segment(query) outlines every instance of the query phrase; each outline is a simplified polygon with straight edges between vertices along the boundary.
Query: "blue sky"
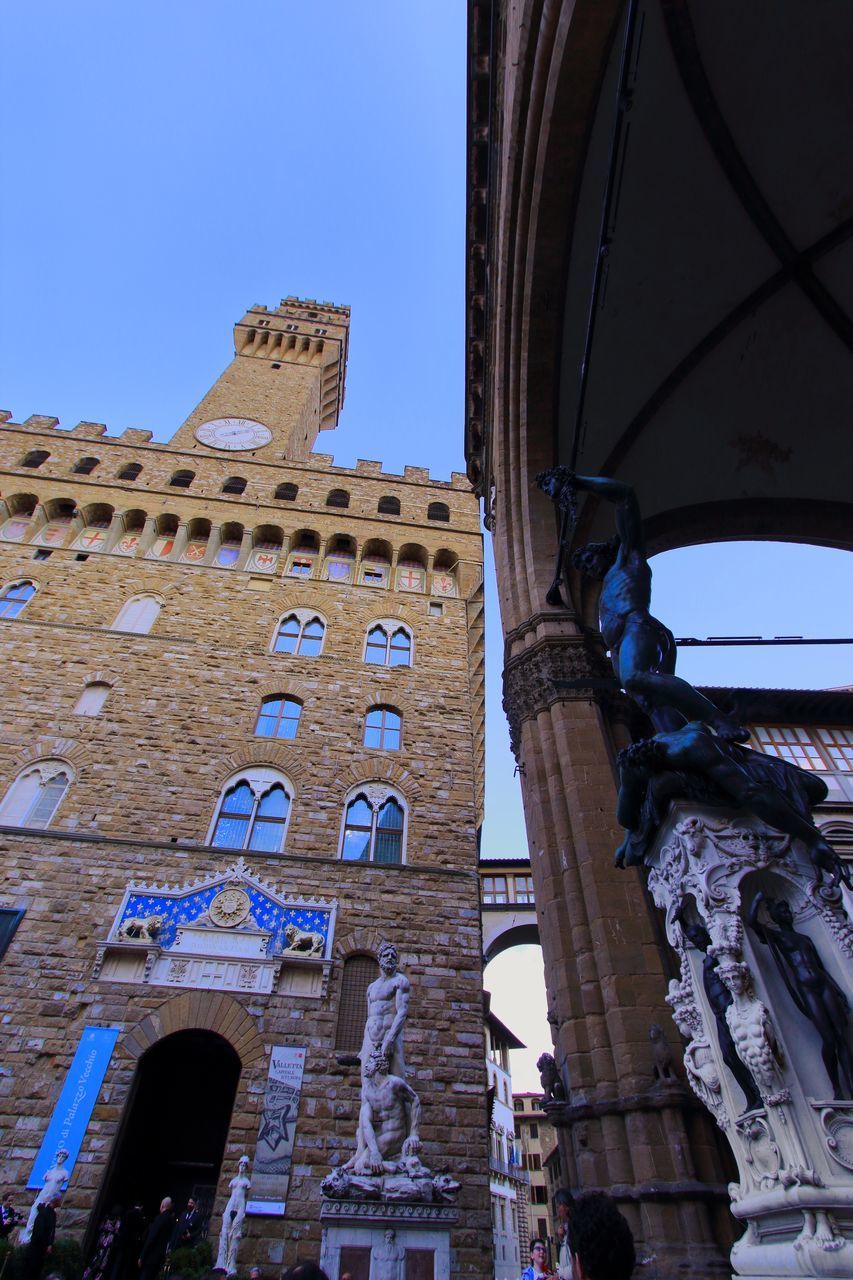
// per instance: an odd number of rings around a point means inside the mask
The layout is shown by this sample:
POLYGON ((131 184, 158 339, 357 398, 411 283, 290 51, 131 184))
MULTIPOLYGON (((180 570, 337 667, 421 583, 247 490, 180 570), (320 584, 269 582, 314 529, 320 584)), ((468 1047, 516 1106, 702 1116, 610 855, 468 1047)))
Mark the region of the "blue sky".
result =
MULTIPOLYGON (((231 326, 254 302, 273 306, 287 293, 351 305, 352 327, 346 404, 339 428, 319 441, 344 466, 361 457, 382 459, 389 471, 420 464, 442 479, 464 468, 465 5, 459 0, 375 0, 368 5, 332 0, 322 6, 274 2, 252 8, 218 0, 149 0, 137 6, 95 0, 11 0, 0 11, 5 99, 0 402, 17 420, 35 412, 59 417, 66 428, 83 419, 104 422, 112 434, 134 425, 167 439, 231 358, 231 326)), ((849 634, 853 557, 812 548, 729 545, 670 553, 655 563, 655 609, 678 634, 849 634)), ((849 648, 699 651, 682 654, 681 673, 699 682, 809 685, 851 683, 849 648)), ((515 854, 524 848, 523 822, 500 702, 501 646, 495 592, 488 584, 488 776, 485 854, 515 854)))

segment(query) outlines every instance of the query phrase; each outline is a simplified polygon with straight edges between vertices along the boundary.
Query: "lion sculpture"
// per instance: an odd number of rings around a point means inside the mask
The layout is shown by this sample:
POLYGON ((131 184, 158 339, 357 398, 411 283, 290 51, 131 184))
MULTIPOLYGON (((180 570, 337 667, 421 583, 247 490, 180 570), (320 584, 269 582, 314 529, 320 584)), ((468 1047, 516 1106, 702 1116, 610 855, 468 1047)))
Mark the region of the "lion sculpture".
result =
POLYGON ((285 935, 287 942, 287 950, 313 957, 322 955, 325 944, 324 936, 318 932, 303 931, 293 924, 288 924, 285 928, 285 935))
POLYGON ((118 928, 116 936, 119 941, 135 941, 149 943, 154 942, 162 927, 163 921, 161 916, 157 915, 146 917, 127 917, 118 928))
POLYGON ((548 1053, 542 1053, 536 1063, 537 1069, 540 1073, 540 1081, 544 1092, 539 1106, 556 1101, 565 1101, 566 1096, 564 1087, 554 1057, 548 1053))

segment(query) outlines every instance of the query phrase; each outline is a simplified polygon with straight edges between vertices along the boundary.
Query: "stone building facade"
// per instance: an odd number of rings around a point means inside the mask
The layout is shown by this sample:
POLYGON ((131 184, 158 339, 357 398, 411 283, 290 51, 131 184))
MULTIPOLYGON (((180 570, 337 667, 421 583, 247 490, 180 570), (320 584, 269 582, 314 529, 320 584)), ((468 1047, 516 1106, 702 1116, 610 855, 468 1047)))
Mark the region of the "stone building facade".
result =
POLYGON ((5 680, 0 766, 2 1065, 0 1077, 0 1179, 21 1200, 86 1028, 115 1030, 115 1043, 83 1129, 60 1216, 60 1232, 84 1236, 113 1199, 201 1196, 216 1225, 241 1153, 249 1154, 252 1186, 239 1266, 278 1264, 320 1254, 320 1180, 354 1152, 359 1069, 337 1060, 359 1049, 366 991, 383 938, 394 943, 413 990, 405 1037, 408 1070, 423 1105, 424 1159, 461 1181, 459 1224, 451 1233, 451 1274, 478 1277, 490 1263, 488 1138, 485 1112, 477 835, 482 811, 483 648, 482 547, 476 500, 464 475, 438 482, 417 466, 391 476, 370 460, 346 470, 312 450, 318 431, 335 427, 344 395, 349 310, 290 298, 274 310, 254 307, 235 328, 235 359, 167 445, 136 429, 113 438, 94 422, 59 431, 55 419, 35 417, 0 427, 0 618, 5 680))

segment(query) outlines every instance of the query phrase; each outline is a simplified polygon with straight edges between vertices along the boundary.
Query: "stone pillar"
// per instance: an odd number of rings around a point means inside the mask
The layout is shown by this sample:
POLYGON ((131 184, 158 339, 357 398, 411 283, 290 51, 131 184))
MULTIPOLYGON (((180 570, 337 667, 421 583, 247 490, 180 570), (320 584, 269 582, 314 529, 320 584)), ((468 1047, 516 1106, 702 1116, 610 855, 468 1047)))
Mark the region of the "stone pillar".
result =
POLYGON ((569 1099, 548 1112, 558 1129, 564 1168, 576 1177, 571 1192, 599 1189, 612 1193, 629 1220, 641 1255, 656 1255, 656 1277, 676 1277, 688 1265, 692 1275, 729 1276, 726 1258, 732 1235, 713 1218, 729 1202, 711 1127, 679 1079, 656 1084, 649 1032, 653 1023, 663 1026, 672 1042, 676 1038, 665 1002, 667 975, 656 919, 638 870, 616 870, 612 859, 621 837, 615 822, 616 793, 609 733, 599 702, 612 696, 612 675, 596 643, 583 636, 568 613, 539 614, 508 634, 503 698, 520 767, 555 1053, 569 1099))

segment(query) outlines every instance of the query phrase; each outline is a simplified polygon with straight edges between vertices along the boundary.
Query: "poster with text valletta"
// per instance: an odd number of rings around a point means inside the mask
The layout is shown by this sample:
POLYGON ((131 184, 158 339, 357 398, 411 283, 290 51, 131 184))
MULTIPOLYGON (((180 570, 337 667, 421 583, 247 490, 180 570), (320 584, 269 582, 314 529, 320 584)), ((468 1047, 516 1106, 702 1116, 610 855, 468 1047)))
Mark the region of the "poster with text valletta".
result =
POLYGON ((252 1184, 246 1211, 251 1214, 284 1215, 294 1144, 306 1051, 305 1047, 273 1046, 251 1178, 252 1184))

